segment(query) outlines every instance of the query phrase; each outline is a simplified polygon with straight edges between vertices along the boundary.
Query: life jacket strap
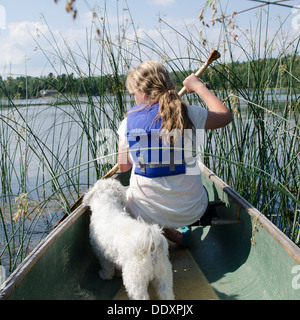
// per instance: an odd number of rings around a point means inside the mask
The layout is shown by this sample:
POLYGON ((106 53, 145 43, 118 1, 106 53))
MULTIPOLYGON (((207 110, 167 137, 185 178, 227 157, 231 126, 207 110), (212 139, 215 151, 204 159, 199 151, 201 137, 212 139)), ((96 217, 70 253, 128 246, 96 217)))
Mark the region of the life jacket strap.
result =
POLYGON ((136 164, 135 173, 136 174, 150 178, 160 177, 173 175, 184 174, 186 173, 186 165, 184 164, 175 165, 175 169, 171 172, 170 164, 152 164, 148 163, 150 164, 144 164, 142 169, 139 164, 136 164))

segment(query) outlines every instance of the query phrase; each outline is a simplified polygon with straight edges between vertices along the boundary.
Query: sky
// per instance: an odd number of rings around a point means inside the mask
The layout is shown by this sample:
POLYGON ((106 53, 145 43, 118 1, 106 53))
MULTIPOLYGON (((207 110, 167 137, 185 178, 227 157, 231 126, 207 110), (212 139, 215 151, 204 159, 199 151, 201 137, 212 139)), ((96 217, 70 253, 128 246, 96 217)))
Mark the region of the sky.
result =
MULTIPOLYGON (((108 14, 111 31, 113 34, 121 20, 128 18, 130 14, 136 28, 138 35, 145 39, 149 38, 156 39, 161 38, 159 31, 166 32, 168 41, 174 43, 174 50, 178 50, 177 45, 178 40, 167 25, 158 22, 159 17, 173 28, 185 35, 188 31, 199 38, 199 34, 202 29, 202 25, 198 17, 207 0, 108 0, 75 0, 74 5, 78 15, 74 21, 72 14, 65 11, 66 0, 34 0, 0 0, 0 75, 4 78, 10 75, 16 77, 21 75, 40 76, 46 76, 49 72, 60 73, 64 72, 55 58, 55 51, 62 50, 62 55, 67 55, 66 44, 72 51, 79 53, 87 47, 87 38, 86 34, 90 32, 92 24, 92 10, 96 10, 100 19, 105 3, 108 14), (119 20, 116 15, 119 11, 119 20), (125 10, 128 5, 129 11, 125 10)), ((216 0, 218 10, 215 17, 220 13, 219 7, 230 17, 233 12, 240 12, 234 18, 240 30, 233 31, 231 36, 235 34, 243 47, 241 30, 255 30, 257 16, 259 9, 243 11, 261 5, 257 2, 249 0, 216 0)), ((286 19, 283 30, 292 40, 300 36, 300 0, 296 1, 278 1, 290 7, 274 5, 270 6, 269 31, 275 35, 278 30, 279 16, 282 22, 286 19)), ((219 23, 211 24, 213 10, 207 6, 204 19, 210 26, 201 37, 206 39, 210 46, 219 43, 221 28, 219 23)), ((239 60, 241 52, 237 49, 235 55, 239 60)), ((134 36, 132 27, 128 36, 134 36)), ((98 46, 92 50, 99 50, 98 46)), ((80 64, 85 62, 80 60, 80 64)))

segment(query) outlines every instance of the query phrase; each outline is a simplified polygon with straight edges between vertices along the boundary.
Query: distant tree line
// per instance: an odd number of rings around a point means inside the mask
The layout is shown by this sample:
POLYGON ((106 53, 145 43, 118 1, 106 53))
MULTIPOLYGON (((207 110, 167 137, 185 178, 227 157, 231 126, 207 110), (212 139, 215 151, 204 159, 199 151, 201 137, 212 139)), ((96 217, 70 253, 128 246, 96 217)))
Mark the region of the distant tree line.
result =
MULTIPOLYGON (((81 77, 75 77, 73 73, 69 74, 64 74, 56 76, 52 73, 49 73, 48 76, 35 77, 27 76, 20 76, 15 78, 9 77, 4 81, 0 76, 0 98, 4 98, 9 97, 10 99, 41 98, 41 90, 57 90, 59 94, 82 95, 91 95, 95 96, 104 94, 105 93, 113 93, 116 82, 112 80, 110 75, 103 76, 81 77)), ((125 83, 125 76, 118 75, 118 80, 121 84, 125 83)))
MULTIPOLYGON (((226 64, 215 64, 215 66, 210 68, 201 76, 201 80, 214 90, 233 89, 237 87, 241 89, 262 88, 282 88, 291 87, 291 81, 294 89, 300 89, 299 81, 300 77, 300 55, 294 56, 285 56, 281 60, 273 58, 242 62, 234 62, 226 64)), ((125 88, 126 75, 118 74, 105 75, 101 76, 77 77, 72 73, 68 74, 55 75, 49 72, 48 76, 34 77, 29 76, 9 77, 4 80, 0 75, 0 99, 8 98, 12 99, 39 98, 41 90, 57 90, 59 94, 97 96, 105 94, 114 94, 122 92, 125 88)), ((193 70, 171 72, 171 75, 175 82, 178 90, 182 87, 182 82, 193 70)))

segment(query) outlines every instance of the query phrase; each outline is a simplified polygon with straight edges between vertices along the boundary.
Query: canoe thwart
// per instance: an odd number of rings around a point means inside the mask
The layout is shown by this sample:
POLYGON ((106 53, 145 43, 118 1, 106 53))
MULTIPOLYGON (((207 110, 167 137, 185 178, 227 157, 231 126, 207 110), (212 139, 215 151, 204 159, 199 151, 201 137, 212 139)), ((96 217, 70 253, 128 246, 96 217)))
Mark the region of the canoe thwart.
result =
POLYGON ((208 207, 213 206, 211 207, 215 206, 213 207, 218 206, 225 206, 226 204, 226 202, 222 200, 218 200, 216 201, 209 201, 208 206, 208 207))
POLYGON ((212 219, 211 224, 212 226, 217 225, 226 225, 241 224, 241 220, 237 219, 212 219))
POLYGON ((224 225, 241 224, 241 220, 239 218, 239 210, 238 210, 236 219, 220 219, 218 216, 216 208, 218 206, 224 206, 227 204, 223 201, 212 201, 210 202, 209 202, 208 206, 204 214, 199 220, 195 222, 192 226, 207 226, 212 225, 210 226, 217 225, 224 225))

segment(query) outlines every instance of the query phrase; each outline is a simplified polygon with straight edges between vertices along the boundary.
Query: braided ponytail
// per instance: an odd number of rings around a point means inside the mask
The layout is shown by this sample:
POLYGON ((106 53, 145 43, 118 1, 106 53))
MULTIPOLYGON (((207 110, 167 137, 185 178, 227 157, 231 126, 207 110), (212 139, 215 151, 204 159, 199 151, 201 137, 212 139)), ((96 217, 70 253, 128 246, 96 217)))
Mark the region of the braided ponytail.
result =
POLYGON ((162 128, 167 130, 170 132, 175 129, 178 129, 183 134, 184 129, 193 129, 194 125, 188 115, 188 111, 186 105, 179 96, 175 89, 175 84, 166 68, 160 63, 153 61, 145 61, 138 67, 130 72, 127 78, 126 85, 129 92, 132 93, 139 91, 144 92, 148 98, 148 106, 158 102, 159 104, 159 111, 157 117, 162 117, 162 128))

